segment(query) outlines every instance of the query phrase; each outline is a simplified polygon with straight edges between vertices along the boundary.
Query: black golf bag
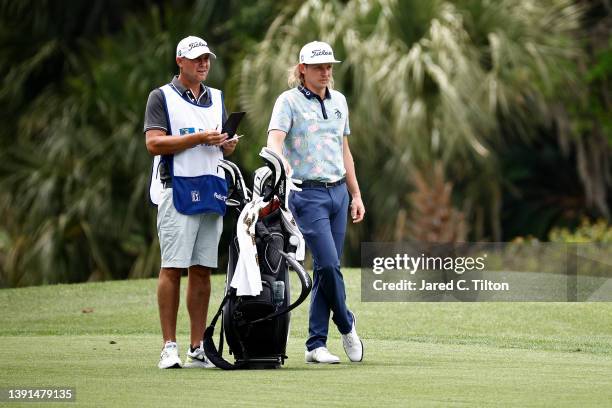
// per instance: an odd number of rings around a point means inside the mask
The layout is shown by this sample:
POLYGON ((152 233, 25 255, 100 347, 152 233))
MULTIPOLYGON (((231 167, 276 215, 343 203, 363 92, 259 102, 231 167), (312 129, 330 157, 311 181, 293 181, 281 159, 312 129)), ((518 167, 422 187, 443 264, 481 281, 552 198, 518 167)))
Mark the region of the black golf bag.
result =
MULTIPOLYGON (((204 350, 210 361, 218 367, 224 369, 279 368, 287 357, 286 350, 290 321, 290 311, 303 302, 310 292, 312 285, 311 279, 295 256, 301 235, 296 236, 297 226, 288 224, 286 207, 287 178, 280 158, 265 147, 260 154, 268 167, 260 169, 256 172, 252 198, 237 167, 229 161, 222 161, 221 167, 225 170, 229 188, 227 204, 242 213, 252 200, 258 199, 258 215, 254 230, 255 247, 261 282, 261 292, 253 296, 238 296, 235 288, 231 286, 240 254, 240 246, 235 225, 230 244, 224 297, 218 311, 204 333, 204 350), (301 291, 296 301, 291 303, 289 267, 296 272, 301 286, 301 291), (214 328, 219 316, 223 316, 218 350, 213 341, 214 328), (224 337, 235 360, 233 364, 222 358, 224 337)), ((245 218, 241 221, 248 226, 249 219, 245 218)))

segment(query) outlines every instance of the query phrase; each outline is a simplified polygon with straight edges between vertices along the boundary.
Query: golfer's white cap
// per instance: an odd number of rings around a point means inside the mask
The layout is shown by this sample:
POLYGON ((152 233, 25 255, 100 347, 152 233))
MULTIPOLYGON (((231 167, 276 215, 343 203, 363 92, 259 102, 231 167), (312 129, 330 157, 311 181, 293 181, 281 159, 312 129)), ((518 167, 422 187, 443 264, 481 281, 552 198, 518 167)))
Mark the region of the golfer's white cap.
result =
POLYGON ((210 54, 214 59, 216 56, 209 48, 206 41, 198 37, 192 36, 188 36, 180 41, 177 46, 176 53, 176 57, 182 57, 190 59, 194 59, 204 54, 210 54))
POLYGON ((319 41, 313 41, 303 46, 300 52, 299 57, 299 62, 305 64, 339 63, 340 61, 336 60, 334 57, 333 51, 331 47, 328 43, 319 41))

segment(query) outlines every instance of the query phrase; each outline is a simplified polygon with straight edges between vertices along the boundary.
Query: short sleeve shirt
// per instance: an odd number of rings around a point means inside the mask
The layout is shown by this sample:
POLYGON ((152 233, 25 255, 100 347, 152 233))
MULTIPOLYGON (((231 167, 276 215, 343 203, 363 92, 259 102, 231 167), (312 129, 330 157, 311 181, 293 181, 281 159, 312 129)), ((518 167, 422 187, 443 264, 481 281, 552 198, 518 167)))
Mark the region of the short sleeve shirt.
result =
POLYGON ((327 182, 337 181, 346 175, 343 158, 343 137, 350 134, 347 102, 343 94, 337 91, 328 89, 324 100, 304 87, 297 87, 282 93, 276 100, 268 130, 280 130, 287 133, 284 143, 284 149, 283 153, 288 160, 293 170, 293 177, 303 180, 315 180, 327 182))

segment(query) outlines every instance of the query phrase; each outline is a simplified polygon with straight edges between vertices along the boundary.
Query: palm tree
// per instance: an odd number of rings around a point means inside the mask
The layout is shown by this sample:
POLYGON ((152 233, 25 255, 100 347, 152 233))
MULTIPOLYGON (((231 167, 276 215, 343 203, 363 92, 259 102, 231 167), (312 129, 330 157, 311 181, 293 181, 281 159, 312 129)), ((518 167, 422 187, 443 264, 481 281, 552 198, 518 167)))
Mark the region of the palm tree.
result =
MULTIPOLYGON (((282 14, 270 28, 265 39, 253 52, 243 67, 241 95, 244 106, 259 120, 255 125, 263 136, 275 97, 286 88, 284 80, 286 69, 296 63, 299 47, 315 38, 330 42, 342 62, 334 72, 336 87, 346 94, 351 110, 351 140, 359 177, 366 193, 366 204, 370 209, 368 223, 362 230, 370 230, 369 240, 386 240, 393 236, 394 214, 407 205, 406 194, 412 187, 410 174, 416 169, 429 168, 433 162, 442 162, 446 176, 458 187, 456 196, 472 225, 473 238, 501 239, 500 213, 503 181, 496 152, 499 146, 536 137, 534 128, 554 120, 551 101, 558 93, 559 87, 573 80, 570 69, 579 50, 572 36, 579 27, 580 9, 570 0, 527 1, 519 0, 482 1, 478 0, 448 1, 436 0, 427 2, 387 0, 373 1, 323 2, 312 0, 304 3, 296 14, 282 14), (512 129, 510 138, 500 128, 501 124, 512 129)), ((358 243, 358 233, 349 237, 358 243)))
MULTIPOLYGON (((4 220, 0 227, 0 287, 116 278, 153 276, 159 271, 159 251, 155 223, 156 210, 148 205, 148 179, 152 159, 145 150, 142 123, 148 93, 155 87, 167 82, 176 71, 174 48, 178 39, 196 33, 205 37, 218 53, 208 84, 225 90, 233 67, 241 62, 238 56, 254 42, 279 9, 293 5, 266 0, 237 1, 142 0, 131 2, 96 0, 91 2, 43 0, 43 5, 27 0, 20 2, 0 0, 1 19, 0 36, 9 46, 1 50, 0 71, 5 77, 0 92, 0 101, 9 107, 0 113, 7 123, 0 131, 3 148, 0 152, 0 217, 4 220)), ((256 157, 257 145, 245 143, 238 157, 256 157)), ((228 109, 236 109, 238 105, 231 85, 224 98, 228 109)))
POLYGON ((61 87, 47 90, 30 104, 18 125, 18 138, 0 153, 0 178, 5 189, 0 195, 0 213, 7 222, 3 227, 6 232, 6 255, 1 269, 2 285, 17 286, 48 283, 150 276, 159 269, 159 249, 156 239, 155 210, 147 206, 148 182, 151 160, 145 149, 142 126, 147 94, 155 87, 168 81, 175 70, 174 53, 176 39, 207 22, 205 15, 212 19, 210 6, 199 8, 199 21, 193 13, 162 13, 155 6, 145 15, 128 17, 123 31, 115 38, 104 38, 83 44, 85 50, 69 54, 74 72, 61 87))

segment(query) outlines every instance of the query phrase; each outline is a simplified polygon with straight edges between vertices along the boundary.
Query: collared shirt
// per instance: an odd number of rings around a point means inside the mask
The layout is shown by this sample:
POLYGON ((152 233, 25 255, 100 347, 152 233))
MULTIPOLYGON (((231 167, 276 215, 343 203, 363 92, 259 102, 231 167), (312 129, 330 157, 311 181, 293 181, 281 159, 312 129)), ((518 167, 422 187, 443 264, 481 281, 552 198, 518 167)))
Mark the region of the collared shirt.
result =
POLYGON ((321 99, 318 95, 301 86, 284 92, 278 97, 273 110, 268 130, 280 130, 287 133, 284 143, 283 152, 293 169, 293 177, 304 180, 316 180, 328 182, 334 182, 345 176, 345 170, 343 158, 343 137, 350 135, 348 107, 344 95, 338 91, 326 89, 325 99, 321 99))
MULTIPOLYGON (((146 107, 144 125, 144 132, 154 129, 159 129, 168 132, 169 126, 165 110, 163 95, 161 90, 158 88, 150 92, 146 107)), ((192 103, 203 106, 210 106, 211 102, 211 97, 207 87, 200 83, 200 93, 197 100, 190 89, 184 87, 182 83, 179 81, 178 76, 174 76, 170 84, 175 88, 184 99, 192 103)), ((225 106, 222 107, 222 119, 224 123, 227 118, 225 106)))

